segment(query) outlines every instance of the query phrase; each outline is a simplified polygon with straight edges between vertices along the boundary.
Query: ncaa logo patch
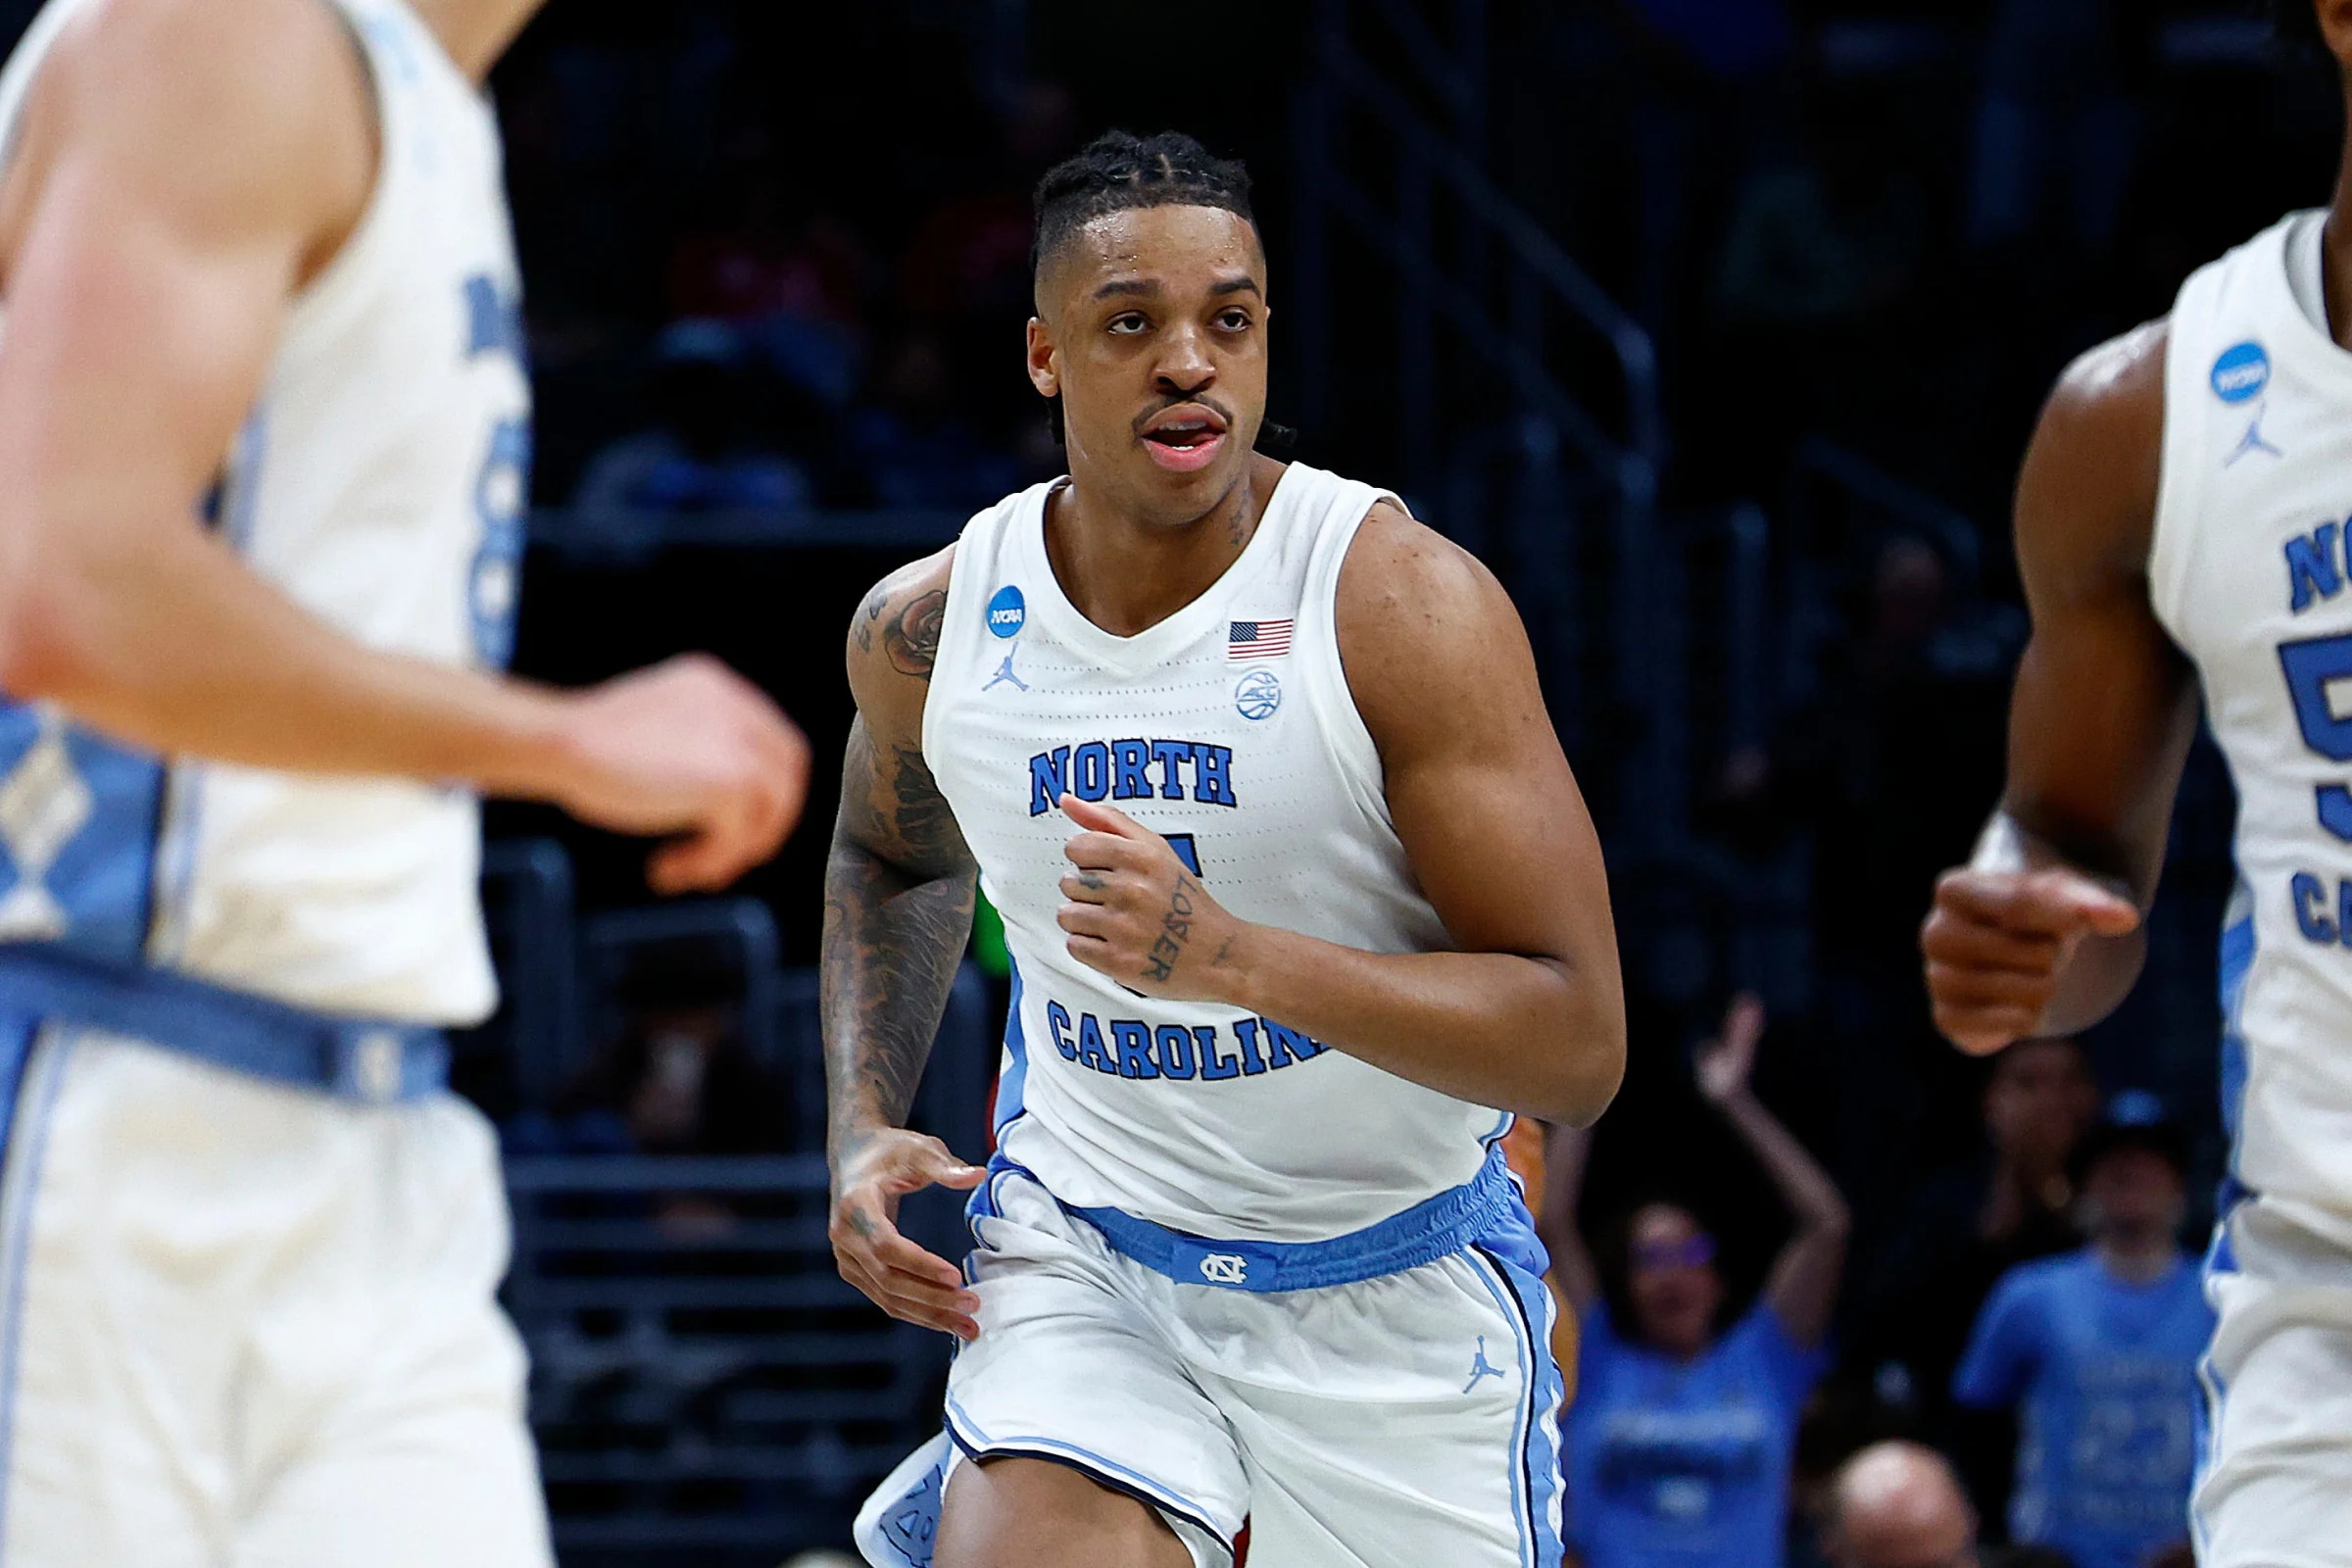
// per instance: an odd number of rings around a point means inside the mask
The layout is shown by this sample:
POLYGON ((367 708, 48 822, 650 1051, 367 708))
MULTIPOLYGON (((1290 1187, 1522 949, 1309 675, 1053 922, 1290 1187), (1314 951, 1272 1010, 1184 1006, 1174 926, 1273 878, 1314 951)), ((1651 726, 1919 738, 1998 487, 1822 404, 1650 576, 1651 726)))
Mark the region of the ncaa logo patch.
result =
POLYGON ((2210 376, 2213 391, 2226 405, 2241 405, 2257 399, 2266 391, 2272 376, 2272 363, 2266 350, 2259 342, 2245 341, 2230 347, 2217 359, 2210 376))
POLYGON ((1254 722, 1270 718, 1279 709, 1283 698, 1279 681, 1271 670, 1254 669, 1242 676, 1236 688, 1235 699, 1238 711, 1246 718, 1254 722))
POLYGON ((1008 639, 1017 636, 1025 625, 1025 598, 1017 586, 1006 585, 989 603, 987 622, 990 632, 1001 639, 1008 639))

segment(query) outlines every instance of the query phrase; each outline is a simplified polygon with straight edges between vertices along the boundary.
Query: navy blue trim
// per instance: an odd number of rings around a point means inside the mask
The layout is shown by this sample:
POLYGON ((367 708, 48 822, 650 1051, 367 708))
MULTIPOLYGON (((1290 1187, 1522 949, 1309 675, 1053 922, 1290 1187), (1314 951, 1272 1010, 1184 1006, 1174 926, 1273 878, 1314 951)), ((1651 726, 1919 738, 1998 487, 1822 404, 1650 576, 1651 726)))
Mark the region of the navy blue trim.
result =
POLYGON ((449 1047, 439 1030, 408 1023, 309 1012, 272 1000, 221 988, 171 971, 102 960, 45 944, 0 944, 0 1014, 17 1014, 128 1036, 254 1076, 314 1088, 365 1102, 383 1102, 418 1098, 446 1088, 449 1047))
POLYGON ((1062 1205, 1065 1211, 1092 1224, 1117 1252, 1181 1284, 1266 1294, 1348 1285, 1407 1271, 1457 1253, 1503 1219, 1521 1200, 1498 1147, 1490 1149, 1487 1162, 1471 1181, 1366 1228, 1323 1242, 1292 1244, 1208 1239, 1172 1230, 1116 1209, 1062 1205))
POLYGON ((1021 1457, 1054 1463, 1075 1471, 1097 1485, 1132 1498, 1159 1513, 1171 1515, 1199 1528, 1220 1545, 1230 1559, 1236 1553, 1232 1542, 1210 1522, 1192 1511, 1175 1506, 1135 1484, 1111 1475, 1074 1455, 1041 1446, 1045 1440, 1030 1445, 1018 1439, 988 1443, 978 1448, 964 1439, 951 1420, 944 1425, 951 1442, 973 1463, 989 1458, 1021 1457))

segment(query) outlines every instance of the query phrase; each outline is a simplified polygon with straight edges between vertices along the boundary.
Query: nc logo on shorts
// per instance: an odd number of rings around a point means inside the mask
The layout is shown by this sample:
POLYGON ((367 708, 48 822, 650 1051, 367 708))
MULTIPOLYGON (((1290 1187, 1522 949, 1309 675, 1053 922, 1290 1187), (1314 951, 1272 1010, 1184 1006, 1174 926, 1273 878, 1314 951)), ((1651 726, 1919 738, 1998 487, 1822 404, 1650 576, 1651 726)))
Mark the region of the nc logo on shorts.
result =
POLYGON ((2272 374, 2271 360, 2260 342, 2246 341, 2230 347, 2218 358, 2211 372, 2211 385, 2216 395, 2226 404, 2240 405, 2260 397, 2266 390, 2272 374))
POLYGON ((1283 697, 1278 678, 1268 669, 1255 669, 1245 674, 1237 685, 1235 697, 1237 709, 1244 717, 1252 721, 1261 721, 1273 715, 1279 709, 1283 697))
POLYGON ((1017 636, 1025 624, 1025 599, 1018 586, 1007 585, 997 593, 988 607, 988 628, 996 637, 1006 639, 1017 636))
POLYGON ((1238 1254, 1209 1254, 1200 1259, 1200 1268, 1204 1279, 1211 1284, 1239 1286, 1247 1283, 1247 1259, 1238 1254))

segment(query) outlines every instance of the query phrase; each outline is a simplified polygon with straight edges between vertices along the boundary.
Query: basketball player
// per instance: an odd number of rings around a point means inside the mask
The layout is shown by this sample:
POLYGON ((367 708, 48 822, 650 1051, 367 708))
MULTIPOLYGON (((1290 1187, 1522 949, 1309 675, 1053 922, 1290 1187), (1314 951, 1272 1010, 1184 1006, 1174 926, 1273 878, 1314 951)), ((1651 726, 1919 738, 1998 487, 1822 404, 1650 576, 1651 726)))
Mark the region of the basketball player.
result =
POLYGON ((1494 579, 1374 488, 1258 455, 1269 361, 1267 270, 1242 171, 1173 133, 1140 141, 1114 132, 1048 175, 1039 189, 1029 377, 1059 409, 1071 472, 977 515, 957 545, 884 581, 854 623, 848 662, 858 705, 831 867, 825 963, 837 1255, 845 1275, 894 1315, 958 1336, 943 1437, 869 1501, 858 1539, 874 1562, 960 1568, 1168 1568, 1228 1563, 1246 1519, 1261 1564, 1499 1568, 1560 1561, 1556 1403, 1544 1254, 1495 1146, 1517 1112, 1581 1125, 1600 1113, 1622 1075, 1623 1012, 1606 886, 1594 833, 1544 711, 1524 631, 1494 579), (985 1173, 902 1125, 969 926, 976 875, 1004 915, 1016 969, 993 1161, 985 1173), (898 1198, 932 1183, 973 1189, 970 1280, 895 1230, 898 1198))
POLYGON ((609 828, 678 836, 652 865, 662 889, 714 888, 769 855, 799 809, 805 748, 771 705, 712 663, 688 661, 571 696, 503 681, 525 496, 529 408, 496 125, 478 85, 532 0, 54 0, 0 79, 0 1080, 15 1102, 0 1207, 0 1560, 13 1568, 522 1568, 550 1561, 514 1334, 493 1302, 507 1245, 492 1134, 443 1088, 442 1027, 479 1020, 494 1004, 475 889, 477 790, 551 801, 609 828))
MULTIPOLYGON (((1943 877, 1922 936, 1937 1023, 1962 1049, 1985 1054, 2023 1037, 2077 1031, 2116 1006, 2142 965, 2140 919, 2158 881, 2175 789, 2203 706, 2240 792, 2235 859, 2242 877, 2223 934, 2224 1108, 2233 1150, 2206 1288, 2220 1323, 2203 1374, 2207 1430, 2190 1524, 2206 1568, 2352 1565, 2352 730, 2341 687, 2352 674, 2352 597, 2345 554, 2352 491, 2352 157, 2332 211, 2297 214, 2188 279, 2170 317, 2090 352, 2061 378, 2027 456, 2017 503, 2017 544, 2034 629, 2017 680, 2006 797, 1970 864, 1943 877)), ((2280 0, 2281 20, 2320 37, 2352 74, 2352 0, 2280 0)))

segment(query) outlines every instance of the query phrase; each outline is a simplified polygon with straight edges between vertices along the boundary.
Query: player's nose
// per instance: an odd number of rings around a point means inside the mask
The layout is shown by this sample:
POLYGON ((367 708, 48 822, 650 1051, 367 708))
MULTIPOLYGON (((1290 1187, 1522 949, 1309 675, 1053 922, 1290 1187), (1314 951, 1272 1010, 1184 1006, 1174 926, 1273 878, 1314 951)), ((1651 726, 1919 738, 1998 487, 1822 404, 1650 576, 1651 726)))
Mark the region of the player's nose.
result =
POLYGON ((1161 354, 1154 369, 1155 380, 1163 390, 1183 394, 1200 392, 1216 379, 1216 367, 1198 328, 1187 325, 1165 335, 1161 354))

